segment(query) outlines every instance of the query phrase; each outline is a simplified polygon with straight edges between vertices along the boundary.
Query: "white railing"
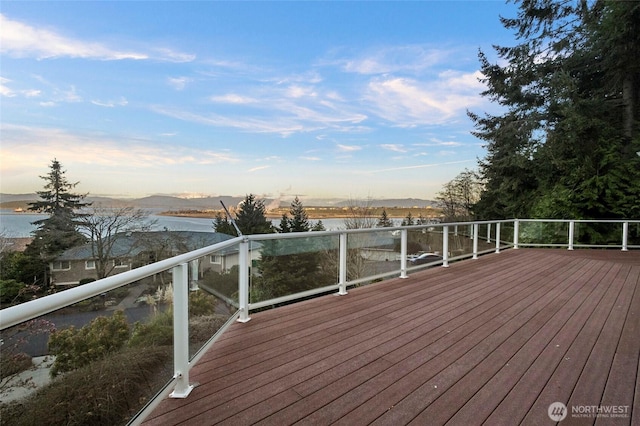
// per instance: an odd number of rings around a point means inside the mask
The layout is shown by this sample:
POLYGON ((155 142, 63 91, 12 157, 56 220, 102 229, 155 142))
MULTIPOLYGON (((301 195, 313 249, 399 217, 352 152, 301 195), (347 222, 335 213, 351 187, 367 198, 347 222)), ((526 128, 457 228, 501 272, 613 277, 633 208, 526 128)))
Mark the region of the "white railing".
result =
MULTIPOLYGON (((238 248, 238 302, 226 300, 238 309, 230 318, 242 322, 250 321, 250 311, 336 290, 338 295, 347 295, 347 287, 392 276, 406 278, 409 271, 435 265, 448 266, 450 262, 466 258, 477 259, 479 255, 490 252, 499 253, 501 249, 510 248, 548 246, 563 246, 571 250, 577 247, 611 247, 623 250, 640 247, 629 243, 629 226, 634 224, 636 238, 640 227, 640 220, 550 220, 513 219, 505 220, 418 225, 414 226, 300 233, 250 235, 236 238, 54 294, 4 309, 0 313, 0 330, 4 330, 41 316, 162 272, 172 271, 173 288, 174 358, 174 375, 167 389, 173 385, 172 398, 186 398, 193 387, 189 381, 189 370, 205 350, 201 350, 189 360, 188 297, 190 282, 194 281, 193 270, 188 266, 202 257, 238 248), (327 244, 318 250, 336 252, 336 280, 334 284, 269 299, 251 302, 252 259, 260 258, 254 254, 269 240, 308 239, 329 238, 327 244), (350 267, 348 253, 363 252, 367 247, 394 244, 393 250, 400 253, 398 266, 385 271, 348 278, 350 267), (437 246, 443 260, 419 266, 410 266, 408 260, 408 247, 410 242, 421 238, 420 233, 442 243, 437 246), (591 225, 600 226, 614 226, 622 228, 617 242, 587 243, 576 241, 576 226, 591 225), (550 232, 553 238, 546 240, 550 232)), ((214 343, 214 337, 203 349, 214 343)), ((152 403, 145 411, 153 409, 152 403)), ((144 411, 137 418, 144 418, 144 411)))

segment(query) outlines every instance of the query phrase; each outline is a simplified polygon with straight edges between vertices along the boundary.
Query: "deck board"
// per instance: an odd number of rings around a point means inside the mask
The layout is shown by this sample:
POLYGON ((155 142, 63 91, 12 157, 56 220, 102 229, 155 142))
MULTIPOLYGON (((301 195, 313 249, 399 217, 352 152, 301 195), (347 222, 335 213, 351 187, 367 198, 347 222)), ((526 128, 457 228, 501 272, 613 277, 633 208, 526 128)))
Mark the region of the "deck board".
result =
POLYGON ((199 384, 186 399, 165 399, 145 421, 144 425, 205 425, 368 424, 393 425, 552 424, 546 412, 550 402, 561 401, 568 405, 628 405, 629 415, 622 419, 566 418, 561 424, 634 424, 639 420, 640 322, 640 251, 521 249, 487 255, 441 267, 412 272, 408 279, 395 279, 349 290, 348 296, 325 296, 272 310, 252 314, 251 322, 234 324, 191 370, 191 380, 199 384))

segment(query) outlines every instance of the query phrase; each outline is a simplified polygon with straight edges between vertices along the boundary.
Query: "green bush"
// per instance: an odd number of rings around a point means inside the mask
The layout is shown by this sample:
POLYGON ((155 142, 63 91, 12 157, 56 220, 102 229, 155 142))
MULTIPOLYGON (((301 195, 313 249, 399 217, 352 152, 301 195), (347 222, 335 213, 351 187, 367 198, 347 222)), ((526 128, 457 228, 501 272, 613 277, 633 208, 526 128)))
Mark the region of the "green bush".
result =
POLYGON ((9 279, 7 280, 0 280, 0 303, 5 304, 20 302, 24 302, 21 297, 22 290, 26 287, 24 284, 14 279, 9 279))
POLYGON ((159 312, 152 316, 151 321, 144 323, 136 322, 133 327, 132 335, 127 344, 132 347, 149 346, 156 346, 173 345, 173 321, 172 310, 169 309, 163 312, 159 312))
POLYGON ((123 425, 142 409, 148 398, 156 393, 171 375, 171 351, 166 348, 136 348, 109 355, 101 360, 61 376, 24 399, 6 404, 0 404, 0 417, 3 426, 25 426, 29 425, 68 426, 84 425, 101 426, 123 425))
POLYGON ((190 317, 200 316, 205 315, 213 315, 217 301, 215 297, 203 291, 189 292, 189 313, 190 317))
POLYGON ((87 325, 78 330, 73 326, 67 329, 53 332, 50 336, 49 343, 49 350, 52 355, 56 355, 56 359, 51 369, 51 374, 54 378, 60 373, 71 371, 103 358, 108 354, 116 351, 123 347, 129 337, 129 326, 123 311, 115 311, 113 315, 109 317, 103 316, 96 318, 87 325))
MULTIPOLYGON (((154 314, 148 322, 142 323, 138 322, 134 324, 132 335, 129 341, 129 346, 133 347, 144 346, 152 346, 173 345, 173 312, 172 307, 168 307, 165 311, 161 311, 154 314)), ((189 292, 189 314, 191 318, 203 316, 213 316, 218 299, 202 291, 189 292)))
POLYGON ((32 357, 24 353, 10 353, 6 351, 0 351, 0 356, 2 360, 0 364, 0 380, 17 374, 27 370, 33 366, 32 357))

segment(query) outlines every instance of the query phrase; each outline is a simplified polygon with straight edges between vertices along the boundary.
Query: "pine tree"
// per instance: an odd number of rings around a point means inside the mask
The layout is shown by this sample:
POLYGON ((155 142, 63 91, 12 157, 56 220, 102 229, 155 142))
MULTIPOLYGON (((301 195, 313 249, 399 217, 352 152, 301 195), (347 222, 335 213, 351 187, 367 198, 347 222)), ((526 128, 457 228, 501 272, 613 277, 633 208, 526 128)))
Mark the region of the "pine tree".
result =
POLYGON ((393 225, 392 221, 389 219, 385 208, 383 210, 377 224, 377 227, 392 227, 393 225))
POLYGON ((634 153, 640 150, 640 138, 636 135, 640 116, 637 107, 640 98, 640 67, 637 59, 640 54, 640 5, 636 2, 564 2, 549 0, 521 1, 517 18, 502 20, 504 27, 515 30, 519 43, 513 47, 497 47, 496 51, 505 65, 491 64, 484 53, 480 52, 481 65, 487 87, 483 95, 505 107, 506 112, 500 115, 480 115, 469 113, 476 126, 475 135, 487 142, 487 157, 480 162, 480 170, 486 186, 475 209, 481 218, 526 217, 599 218, 636 217, 640 214, 640 157, 634 153))
MULTIPOLYGON (((331 284, 332 277, 327 276, 319 266, 319 253, 323 250, 315 244, 319 241, 310 237, 302 239, 289 239, 264 241, 259 266, 260 276, 255 278, 252 296, 254 301, 283 296, 322 286, 331 284)), ((286 213, 282 215, 278 232, 283 233, 297 232, 302 233, 314 230, 324 230, 324 226, 319 221, 313 228, 308 220, 308 216, 301 201, 296 197, 291 204, 289 212, 290 218, 286 213)))
POLYGON ((415 224, 414 221, 413 217, 411 213, 412 212, 408 212, 407 216, 404 218, 401 224, 401 226, 411 226, 415 224))
POLYGON ((235 221, 237 226, 244 235, 259 234, 273 233, 274 231, 272 224, 266 217, 266 209, 263 200, 259 200, 253 194, 249 194, 245 198, 240 207, 236 215, 235 221))
POLYGON ((26 247, 25 254, 34 261, 29 273, 33 274, 35 282, 43 286, 48 284, 47 272, 43 265, 47 264, 66 249, 83 244, 87 239, 79 232, 78 227, 82 218, 87 215, 77 212, 82 208, 91 205, 82 201, 86 196, 70 192, 78 183, 70 183, 65 176, 66 172, 55 158, 50 165, 50 172, 45 176, 40 177, 47 182, 43 191, 36 192, 41 200, 29 204, 29 210, 47 214, 47 218, 32 222, 38 228, 33 232, 34 240, 26 247))
POLYGON ((237 236, 237 233, 232 223, 228 220, 226 216, 219 212, 217 212, 214 219, 213 224, 213 228, 215 232, 221 233, 229 235, 233 235, 237 236))

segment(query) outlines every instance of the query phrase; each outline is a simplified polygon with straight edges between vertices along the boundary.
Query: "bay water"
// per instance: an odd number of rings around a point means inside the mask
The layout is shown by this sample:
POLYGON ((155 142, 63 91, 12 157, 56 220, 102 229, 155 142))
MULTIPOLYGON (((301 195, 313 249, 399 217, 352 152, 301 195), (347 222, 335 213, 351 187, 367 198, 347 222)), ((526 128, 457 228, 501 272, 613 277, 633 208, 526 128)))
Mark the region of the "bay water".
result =
MULTIPOLYGON (((0 236, 7 238, 19 238, 30 237, 36 228, 32 222, 47 218, 46 214, 40 214, 21 212, 15 212, 10 209, 0 209, 0 236)), ((156 221, 155 230, 184 231, 213 232, 213 219, 209 218, 195 218, 167 216, 152 214, 148 218, 156 221)), ((327 230, 332 230, 345 229, 344 219, 334 219, 330 218, 321 220, 327 230)), ((273 219, 273 225, 279 225, 279 219, 273 219)), ((310 222, 314 224, 318 221, 311 219, 310 222)))

